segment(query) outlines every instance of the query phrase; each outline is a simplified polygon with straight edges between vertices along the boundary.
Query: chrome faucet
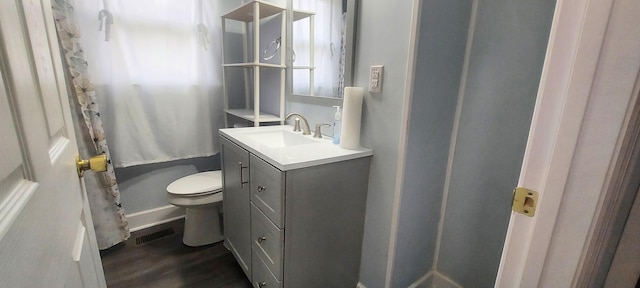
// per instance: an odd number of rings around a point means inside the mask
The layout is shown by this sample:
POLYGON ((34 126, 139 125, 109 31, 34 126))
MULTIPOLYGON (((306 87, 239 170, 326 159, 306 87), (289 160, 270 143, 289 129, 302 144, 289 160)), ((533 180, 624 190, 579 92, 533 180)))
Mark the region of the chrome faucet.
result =
POLYGON ((290 113, 290 114, 286 116, 286 120, 288 120, 292 117, 295 116, 294 121, 295 119, 294 131, 300 131, 304 132, 301 134, 305 135, 309 135, 311 134, 309 126, 307 120, 301 115, 297 113, 290 113), (300 120, 302 120, 302 131, 300 128, 300 120))

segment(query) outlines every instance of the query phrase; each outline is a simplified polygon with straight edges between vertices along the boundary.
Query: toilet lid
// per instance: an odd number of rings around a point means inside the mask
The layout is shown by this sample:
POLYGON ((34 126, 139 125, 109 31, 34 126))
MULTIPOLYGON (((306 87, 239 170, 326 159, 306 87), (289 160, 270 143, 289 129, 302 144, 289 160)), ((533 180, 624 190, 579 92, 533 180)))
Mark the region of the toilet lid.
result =
POLYGON ((218 171, 211 171, 198 173, 186 176, 176 180, 167 186, 167 192, 172 194, 186 196, 194 196, 198 195, 218 192, 222 190, 222 186, 221 171, 217 170, 218 171))

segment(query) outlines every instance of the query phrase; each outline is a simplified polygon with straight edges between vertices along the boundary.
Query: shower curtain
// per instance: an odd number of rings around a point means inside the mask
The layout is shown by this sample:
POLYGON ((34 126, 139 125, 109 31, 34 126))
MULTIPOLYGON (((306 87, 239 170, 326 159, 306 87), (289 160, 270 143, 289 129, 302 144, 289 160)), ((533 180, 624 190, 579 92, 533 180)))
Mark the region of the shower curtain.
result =
POLYGON ((84 177, 99 249, 106 249, 127 239, 130 235, 124 210, 120 202, 120 195, 100 114, 97 103, 96 94, 92 81, 87 69, 88 64, 85 58, 72 0, 54 0, 52 6, 59 42, 63 52, 67 68, 70 90, 75 95, 75 99, 70 99, 75 112, 74 119, 78 123, 82 123, 75 127, 80 153, 85 157, 96 154, 106 154, 108 161, 107 171, 102 173, 86 173, 84 177))
POLYGON ((93 78, 106 133, 109 137, 113 163, 116 168, 198 157, 212 156, 219 152, 217 129, 224 127, 220 49, 220 19, 216 9, 217 1, 205 0, 88 0, 76 2, 75 7, 87 59, 91 64, 88 68, 93 78), (106 29, 98 30, 101 23, 98 16, 104 14, 113 18, 108 41, 104 41, 106 29), (109 13, 98 13, 106 8, 109 13))

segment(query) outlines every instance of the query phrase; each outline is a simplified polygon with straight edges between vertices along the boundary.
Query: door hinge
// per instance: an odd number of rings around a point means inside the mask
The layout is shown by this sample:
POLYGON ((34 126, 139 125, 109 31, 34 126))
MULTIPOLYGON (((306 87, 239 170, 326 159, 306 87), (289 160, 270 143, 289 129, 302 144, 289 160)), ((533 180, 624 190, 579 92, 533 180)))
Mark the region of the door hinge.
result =
POLYGON ((538 192, 526 188, 520 187, 514 188, 514 193, 512 205, 512 211, 523 214, 532 218, 535 214, 536 208, 538 201, 538 192))

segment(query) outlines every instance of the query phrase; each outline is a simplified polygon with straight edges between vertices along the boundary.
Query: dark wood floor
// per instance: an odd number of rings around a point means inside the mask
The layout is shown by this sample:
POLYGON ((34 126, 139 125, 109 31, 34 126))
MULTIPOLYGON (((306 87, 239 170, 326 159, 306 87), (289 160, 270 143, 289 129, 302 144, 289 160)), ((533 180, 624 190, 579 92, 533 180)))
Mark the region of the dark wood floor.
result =
POLYGON ((229 251, 223 246, 222 242, 201 247, 187 247, 182 242, 183 220, 180 220, 132 233, 130 239, 111 248, 101 251, 102 260, 108 288, 164 287, 168 288, 179 287, 212 287, 245 288, 252 286, 229 251), (175 234, 166 236, 168 229, 173 229, 175 234), (145 238, 140 238, 146 235, 152 235, 145 238), (144 243, 136 244, 136 240, 144 243))

